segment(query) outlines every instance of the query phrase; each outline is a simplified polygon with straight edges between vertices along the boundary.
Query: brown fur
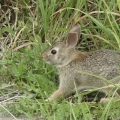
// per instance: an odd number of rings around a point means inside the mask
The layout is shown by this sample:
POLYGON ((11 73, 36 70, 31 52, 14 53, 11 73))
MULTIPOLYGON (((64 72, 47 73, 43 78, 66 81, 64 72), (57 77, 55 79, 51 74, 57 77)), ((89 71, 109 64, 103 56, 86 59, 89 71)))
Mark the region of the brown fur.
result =
POLYGON ((79 62, 77 61, 81 62, 85 60, 86 56, 86 55, 80 52, 73 61, 74 62, 79 62))

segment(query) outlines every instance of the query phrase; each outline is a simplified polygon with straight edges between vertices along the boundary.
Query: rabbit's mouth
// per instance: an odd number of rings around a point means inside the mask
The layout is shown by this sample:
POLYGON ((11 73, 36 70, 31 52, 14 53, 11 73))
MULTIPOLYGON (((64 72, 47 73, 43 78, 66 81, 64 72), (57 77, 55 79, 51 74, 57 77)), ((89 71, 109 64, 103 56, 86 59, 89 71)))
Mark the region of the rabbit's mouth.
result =
POLYGON ((48 64, 53 64, 49 61, 44 61, 48 64))
POLYGON ((44 62, 51 65, 52 65, 56 64, 54 63, 48 58, 47 59, 43 57, 44 62))
POLYGON ((52 64, 48 59, 47 57, 47 59, 43 57, 44 62, 48 64, 52 64))

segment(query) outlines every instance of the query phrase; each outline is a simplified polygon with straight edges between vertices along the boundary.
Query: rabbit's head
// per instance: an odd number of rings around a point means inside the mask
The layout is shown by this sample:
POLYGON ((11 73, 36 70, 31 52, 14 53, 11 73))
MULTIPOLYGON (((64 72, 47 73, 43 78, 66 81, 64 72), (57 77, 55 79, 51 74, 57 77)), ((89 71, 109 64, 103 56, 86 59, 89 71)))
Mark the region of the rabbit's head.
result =
POLYGON ((42 54, 42 56, 45 62, 49 64, 51 64, 57 67, 62 67, 70 63, 75 57, 76 56, 76 52, 75 47, 80 37, 80 25, 78 24, 74 26, 69 32, 67 36, 67 39, 66 40, 61 42, 57 42, 52 45, 45 50, 42 54))

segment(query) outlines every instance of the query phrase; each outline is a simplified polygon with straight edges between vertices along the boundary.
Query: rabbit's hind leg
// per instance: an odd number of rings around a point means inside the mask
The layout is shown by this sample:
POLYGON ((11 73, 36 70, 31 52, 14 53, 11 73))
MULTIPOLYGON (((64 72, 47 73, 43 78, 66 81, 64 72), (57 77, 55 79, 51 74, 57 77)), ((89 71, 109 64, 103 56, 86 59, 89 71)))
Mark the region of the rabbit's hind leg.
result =
POLYGON ((106 87, 106 92, 108 96, 104 98, 103 97, 100 101, 100 103, 103 103, 111 101, 116 101, 116 98, 118 102, 118 98, 120 101, 120 89, 117 89, 115 86, 111 85, 107 88, 106 87))

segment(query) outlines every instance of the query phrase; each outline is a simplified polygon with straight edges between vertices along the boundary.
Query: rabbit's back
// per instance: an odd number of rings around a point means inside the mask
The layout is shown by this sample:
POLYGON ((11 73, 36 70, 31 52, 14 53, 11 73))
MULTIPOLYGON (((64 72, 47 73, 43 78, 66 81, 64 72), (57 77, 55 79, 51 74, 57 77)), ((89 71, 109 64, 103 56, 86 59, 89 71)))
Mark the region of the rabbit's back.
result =
POLYGON ((86 59, 84 61, 80 63, 82 67, 82 70, 85 70, 86 72, 90 72, 96 75, 102 76, 103 77, 107 79, 111 79, 119 75, 120 73, 120 52, 112 50, 98 50, 96 51, 87 53, 86 55, 86 59))

